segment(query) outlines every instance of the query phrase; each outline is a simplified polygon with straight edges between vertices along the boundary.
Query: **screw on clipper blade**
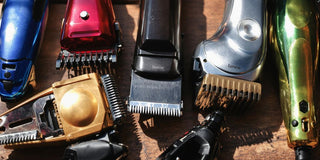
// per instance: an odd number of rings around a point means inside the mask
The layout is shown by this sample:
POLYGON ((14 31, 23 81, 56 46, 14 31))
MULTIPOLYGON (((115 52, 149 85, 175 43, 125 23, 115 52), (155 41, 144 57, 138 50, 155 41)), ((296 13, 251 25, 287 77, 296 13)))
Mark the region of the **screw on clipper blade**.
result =
POLYGON ((204 77, 197 96, 195 103, 195 105, 200 107, 200 109, 205 109, 214 106, 224 107, 224 109, 234 111, 243 105, 247 106, 251 104, 260 100, 261 94, 261 84, 254 82, 250 82, 243 80, 215 75, 206 74, 204 77))
POLYGON ((69 0, 66 11, 66 16, 64 19, 61 31, 61 37, 60 41, 61 45, 61 50, 56 62, 56 69, 66 69, 74 71, 75 76, 88 73, 95 72, 102 74, 107 74, 110 63, 114 63, 117 62, 117 57, 120 53, 122 48, 121 41, 120 25, 115 19, 113 8, 111 0, 93 0, 89 1, 85 0, 69 0))
POLYGON ((221 127, 224 120, 223 112, 217 111, 213 114, 208 115, 201 125, 195 127, 174 143, 156 159, 159 160, 176 160, 180 159, 182 160, 186 159, 199 160, 207 160, 211 159, 216 158, 219 150, 219 144, 218 139, 221 133, 221 127))
POLYGON ((124 106, 125 106, 123 102, 120 98, 118 90, 116 86, 115 81, 113 77, 109 75, 102 75, 101 78, 104 88, 108 101, 109 106, 113 117, 113 119, 116 124, 121 123, 122 119, 126 116, 126 110, 124 106))
MULTIPOLYGON (((40 93, 2 114, 0 116, 1 121, 0 128, 4 132, 0 134, 0 140, 1 144, 6 144, 6 148, 17 148, 32 144, 34 146, 43 144, 72 142, 93 135, 100 133, 102 131, 112 129, 115 124, 110 106, 109 104, 112 104, 108 99, 102 84, 101 80, 96 73, 82 75, 77 77, 54 83, 52 87, 40 93)), ((115 113, 120 117, 118 113, 115 113)))
POLYGON ((181 116, 183 105, 181 98, 182 78, 180 44, 180 16, 181 4, 180 0, 141 0, 139 33, 137 39, 136 47, 132 69, 130 93, 128 100, 128 111, 138 113, 145 114, 169 116, 181 116))
POLYGON ((27 131, 16 133, 1 135, 0 136, 0 145, 4 144, 17 143, 28 141, 33 141, 39 139, 39 134, 37 130, 30 130, 32 131, 27 131))
POLYGON ((36 59, 45 30, 48 13, 48 0, 24 0, 18 1, 10 0, 6 0, 2 7, 1 21, 0 38, 1 43, 0 52, 0 91, 1 99, 5 101, 15 100, 25 94, 30 86, 34 88, 36 84, 35 79, 35 72, 34 63, 36 59))
MULTIPOLYGON (((199 93, 195 104, 201 108, 207 108, 215 104, 224 102, 227 98, 229 105, 245 107, 241 110, 245 109, 248 105, 243 102, 249 103, 254 102, 260 99, 261 89, 261 85, 253 82, 258 78, 262 69, 266 56, 266 25, 266 2, 262 0, 260 1, 234 0, 226 0, 226 8, 224 14, 224 19, 215 35, 211 38, 200 43, 195 51, 193 69, 195 76, 196 86, 199 93), (237 8, 240 6, 242 7, 241 9, 237 8)), ((240 111, 239 107, 229 107, 229 109, 235 108, 240 111)))
POLYGON ((269 41, 275 61, 278 71, 280 95, 280 101, 284 123, 287 129, 287 134, 288 146, 295 150, 297 160, 311 159, 312 155, 312 151, 318 144, 319 139, 318 130, 319 126, 317 120, 318 99, 319 77, 319 28, 319 13, 314 1, 294 0, 278 1, 274 0, 269 2, 270 23, 269 41), (295 4, 293 8, 292 4, 295 4))

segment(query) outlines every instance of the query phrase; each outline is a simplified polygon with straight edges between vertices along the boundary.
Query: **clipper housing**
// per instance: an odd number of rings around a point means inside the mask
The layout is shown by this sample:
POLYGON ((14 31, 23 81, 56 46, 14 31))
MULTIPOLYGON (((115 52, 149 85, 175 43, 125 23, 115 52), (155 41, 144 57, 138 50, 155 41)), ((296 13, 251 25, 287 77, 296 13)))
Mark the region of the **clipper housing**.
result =
POLYGON ((183 105, 181 98, 182 79, 180 45, 180 16, 181 4, 180 0, 142 0, 140 10, 140 21, 132 71, 130 93, 128 101, 128 111, 136 113, 169 116, 181 116, 183 105))
POLYGON ((120 24, 116 21, 111 0, 93 0, 89 1, 85 0, 69 0, 68 2, 65 16, 61 30, 61 37, 60 41, 61 45, 61 50, 56 62, 56 69, 58 70, 62 69, 73 70, 75 76, 88 73, 95 72, 99 73, 103 75, 108 73, 109 66, 113 63, 117 62, 117 58, 121 51, 122 46, 121 41, 120 24))
POLYGON ((288 143, 289 147, 294 148, 296 152, 296 159, 311 159, 312 148, 316 147, 318 144, 317 122, 316 115, 317 105, 316 97, 318 97, 319 77, 318 78, 319 52, 319 14, 313 1, 293 0, 287 0, 285 1, 273 1, 270 4, 270 46, 272 46, 275 60, 278 70, 279 79, 280 97, 283 119, 288 132, 288 143))
POLYGON ((46 144, 57 143, 73 142, 80 139, 97 134, 104 130, 110 131, 113 127, 122 117, 119 113, 121 111, 117 108, 121 105, 114 102, 110 95, 107 77, 100 78, 94 73, 79 76, 71 79, 53 83, 52 87, 40 93, 2 114, 0 118, 1 119, 0 128, 1 132, 0 137, 0 144, 5 144, 5 147, 10 148, 16 148, 28 145, 34 146, 46 144))
POLYGON ((195 127, 191 130, 185 133, 185 135, 178 140, 165 150, 156 160, 173 160, 181 159, 204 160, 208 160, 217 158, 217 156, 219 149, 219 143, 218 139, 221 133, 221 127, 224 120, 223 112, 217 111, 213 114, 209 114, 206 118, 202 123, 202 124, 195 127))
POLYGON ((229 107, 243 110, 253 102, 260 100, 261 94, 261 84, 253 82, 259 77, 262 68, 266 57, 266 21, 266 4, 263 0, 259 1, 233 0, 225 0, 225 10, 223 20, 217 32, 211 38, 200 43, 197 47, 195 51, 193 68, 195 80, 196 94, 197 95, 195 105, 203 109, 211 107, 217 107, 213 104, 219 104, 227 100, 229 104, 236 107, 229 107), (241 5, 241 9, 237 8, 241 5))
POLYGON ((17 99, 25 94, 30 86, 34 87, 36 86, 35 75, 35 68, 34 63, 39 50, 44 33, 48 14, 48 0, 21 0, 23 1, 6 0, 2 7, 0 37, 1 39, 0 52, 0 94, 3 101, 13 100, 17 99))

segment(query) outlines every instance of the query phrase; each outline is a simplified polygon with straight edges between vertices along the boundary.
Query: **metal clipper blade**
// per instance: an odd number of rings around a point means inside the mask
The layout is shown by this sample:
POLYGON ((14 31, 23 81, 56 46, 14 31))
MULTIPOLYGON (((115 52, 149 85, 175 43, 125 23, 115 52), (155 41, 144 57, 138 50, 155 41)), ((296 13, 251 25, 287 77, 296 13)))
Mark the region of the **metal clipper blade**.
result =
POLYGON ((108 101, 113 118, 114 122, 119 124, 126 115, 126 110, 124 106, 125 106, 119 95, 114 78, 112 76, 108 75, 102 75, 101 78, 108 101))
POLYGON ((175 80, 165 81, 148 79, 140 76, 132 72, 132 76, 131 84, 129 100, 128 109, 129 112, 137 113, 154 115, 171 116, 175 116, 180 117, 182 114, 183 103, 181 100, 181 77, 175 80))

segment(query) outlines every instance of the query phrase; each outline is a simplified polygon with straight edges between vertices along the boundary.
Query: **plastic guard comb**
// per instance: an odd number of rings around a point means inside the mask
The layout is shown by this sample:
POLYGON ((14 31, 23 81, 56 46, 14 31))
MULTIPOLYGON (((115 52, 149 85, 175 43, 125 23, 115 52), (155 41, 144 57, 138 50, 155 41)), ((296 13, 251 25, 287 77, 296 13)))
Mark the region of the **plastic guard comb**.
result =
POLYGON ((202 109, 208 108, 212 106, 216 106, 225 107, 226 110, 235 111, 241 108, 243 104, 249 105, 253 103, 258 102, 261 98, 261 84, 254 82, 250 82, 243 80, 232 78, 215 75, 206 74, 204 77, 196 99, 195 105, 200 107, 202 109))
POLYGON ((94 72, 104 74, 108 73, 108 67, 111 63, 116 62, 122 46, 120 43, 120 28, 119 23, 115 21, 115 17, 111 0, 69 0, 67 6, 66 12, 61 31, 61 37, 60 41, 61 45, 61 50, 56 62, 56 69, 63 69, 74 70, 74 74, 77 75, 94 72))
POLYGON ((117 108, 113 108, 114 105, 109 95, 109 91, 105 87, 108 83, 106 81, 107 77, 99 78, 96 73, 90 73, 70 79, 54 83, 52 87, 40 93, 11 109, 1 115, 0 131, 2 132, 0 135, 0 144, 5 144, 7 148, 14 148, 26 145, 36 145, 52 143, 73 142, 81 138, 96 134, 104 130, 108 130, 112 128, 121 116, 118 112, 117 108))

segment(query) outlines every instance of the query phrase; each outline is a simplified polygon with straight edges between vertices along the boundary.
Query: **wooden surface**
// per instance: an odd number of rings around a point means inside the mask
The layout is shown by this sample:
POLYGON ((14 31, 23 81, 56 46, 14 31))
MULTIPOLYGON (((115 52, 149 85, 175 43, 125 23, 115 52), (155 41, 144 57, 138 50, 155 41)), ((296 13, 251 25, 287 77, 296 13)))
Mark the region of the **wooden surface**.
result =
MULTIPOLYGON (((181 29, 184 34, 183 45, 184 67, 185 68, 183 90, 184 108, 183 117, 179 118, 167 117, 150 117, 137 114, 130 115, 127 122, 119 128, 122 143, 129 146, 128 160, 151 160, 155 158, 186 131, 201 122, 205 116, 192 108, 191 67, 191 59, 195 48, 197 44, 213 35, 222 20, 224 4, 221 0, 182 0, 182 15, 181 29)), ((294 151, 287 147, 286 136, 286 132, 281 115, 278 96, 278 86, 275 69, 272 64, 272 59, 268 58, 262 76, 259 81, 263 84, 263 92, 261 102, 242 115, 226 117, 225 130, 221 137, 221 149, 219 159, 225 160, 234 159, 240 160, 257 159, 294 159, 294 151)), ((36 93, 49 87, 54 82, 66 78, 66 72, 55 70, 55 60, 60 49, 59 38, 61 21, 64 15, 65 9, 65 4, 55 4, 50 6, 50 12, 46 31, 43 44, 40 53, 36 62, 36 70, 38 86, 34 91, 26 96, 27 98, 36 93)), ((138 4, 122 5, 114 5, 116 17, 121 24, 125 49, 119 60, 117 71, 117 78, 121 96, 124 98, 129 95, 131 65, 133 56, 138 26, 139 8, 138 4)), ((61 159, 63 153, 64 147, 56 147, 16 150, 15 151, 4 149, 1 145, 0 150, 0 159, 61 159)), ((8 105, 1 102, 0 111, 3 112, 14 104, 8 105)), ((315 152, 319 158, 319 148, 315 152)))

